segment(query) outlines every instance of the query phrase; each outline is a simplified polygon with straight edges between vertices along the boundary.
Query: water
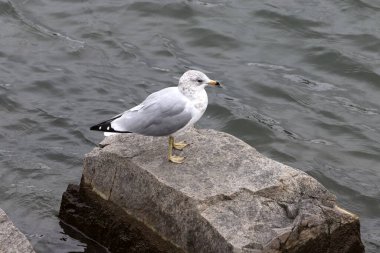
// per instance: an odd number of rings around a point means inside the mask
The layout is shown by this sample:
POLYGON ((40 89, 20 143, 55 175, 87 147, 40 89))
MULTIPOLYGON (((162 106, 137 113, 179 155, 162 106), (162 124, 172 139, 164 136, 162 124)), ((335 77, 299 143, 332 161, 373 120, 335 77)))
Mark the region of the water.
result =
POLYGON ((362 237, 368 252, 380 252, 380 130, 380 1, 282 0, 258 1, 154 1, 148 2, 114 1, 0 0, 0 205, 32 242, 37 252, 105 252, 99 245, 79 236, 72 238, 66 234, 57 217, 61 196, 69 183, 78 183, 81 175, 82 158, 103 138, 99 133, 88 131, 90 126, 140 102, 150 93, 176 84, 180 75, 188 68, 199 69, 225 84, 225 89, 209 89, 209 108, 197 126, 225 131, 241 138, 269 157, 305 171, 317 179, 336 195, 340 205, 360 216, 362 237))

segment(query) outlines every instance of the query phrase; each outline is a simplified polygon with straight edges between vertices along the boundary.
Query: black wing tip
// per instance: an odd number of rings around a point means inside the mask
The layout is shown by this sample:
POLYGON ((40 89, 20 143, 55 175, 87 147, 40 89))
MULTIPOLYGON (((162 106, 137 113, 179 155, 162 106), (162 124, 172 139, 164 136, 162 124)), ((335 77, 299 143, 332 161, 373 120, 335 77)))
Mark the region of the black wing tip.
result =
POLYGON ((116 119, 122 116, 122 114, 120 114, 116 116, 115 117, 108 120, 102 122, 90 127, 90 130, 106 132, 117 132, 119 131, 115 131, 111 126, 111 122, 116 119))
POLYGON ((115 132, 115 131, 111 126, 110 122, 102 122, 104 123, 100 123, 91 127, 90 126, 90 130, 106 132, 115 132))
POLYGON ((104 122, 90 127, 90 130, 96 131, 107 132, 124 133, 130 133, 132 132, 126 131, 118 131, 112 128, 110 122, 104 122))

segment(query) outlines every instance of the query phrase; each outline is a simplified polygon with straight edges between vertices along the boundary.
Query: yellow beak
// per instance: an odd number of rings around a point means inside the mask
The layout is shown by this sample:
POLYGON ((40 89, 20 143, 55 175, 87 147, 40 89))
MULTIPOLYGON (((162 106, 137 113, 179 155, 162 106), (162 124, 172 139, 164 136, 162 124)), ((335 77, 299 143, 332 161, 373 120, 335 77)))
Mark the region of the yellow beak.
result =
POLYGON ((210 80, 208 83, 209 85, 214 86, 220 86, 220 83, 219 82, 214 80, 210 80))

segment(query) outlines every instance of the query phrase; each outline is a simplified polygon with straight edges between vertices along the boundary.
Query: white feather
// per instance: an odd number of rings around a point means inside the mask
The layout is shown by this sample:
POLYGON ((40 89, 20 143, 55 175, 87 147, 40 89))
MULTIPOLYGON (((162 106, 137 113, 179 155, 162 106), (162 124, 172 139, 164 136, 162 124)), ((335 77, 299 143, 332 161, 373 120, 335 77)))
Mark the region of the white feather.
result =
POLYGON ((108 132, 104 132, 104 136, 108 136, 120 134, 121 133, 108 132))

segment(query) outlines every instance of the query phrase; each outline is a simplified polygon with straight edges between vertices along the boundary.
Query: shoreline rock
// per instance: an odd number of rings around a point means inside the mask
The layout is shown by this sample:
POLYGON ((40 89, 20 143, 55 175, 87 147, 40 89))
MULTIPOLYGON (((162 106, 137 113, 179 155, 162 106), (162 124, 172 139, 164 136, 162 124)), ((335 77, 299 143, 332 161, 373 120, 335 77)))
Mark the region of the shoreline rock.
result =
POLYGON ((24 234, 17 228, 6 214, 1 208, 0 211, 0 253, 35 253, 34 249, 24 234))
MULTIPOLYGON (((176 253, 184 253, 182 251, 160 237, 151 230, 129 215, 116 205, 109 201, 104 200, 89 189, 84 187, 81 188, 77 185, 69 185, 66 191, 63 195, 60 210, 59 217, 67 224, 74 227, 109 250, 114 253, 123 253, 127 252, 132 253, 148 252, 161 253, 171 252, 176 253)), ((70 232, 66 231, 70 236, 70 232)))
MULTIPOLYGON (((169 163, 166 159, 167 139, 141 136, 132 134, 110 136, 86 156, 80 189, 90 192, 115 206, 168 242, 186 252, 339 252, 356 253, 365 252, 360 237, 360 224, 357 216, 337 207, 335 196, 314 179, 303 172, 267 158, 242 141, 228 134, 211 130, 198 130, 192 129, 176 139, 185 140, 191 144, 180 154, 187 156, 185 163, 180 165, 169 163)), ((66 214, 65 208, 61 207, 61 212, 66 214)))

